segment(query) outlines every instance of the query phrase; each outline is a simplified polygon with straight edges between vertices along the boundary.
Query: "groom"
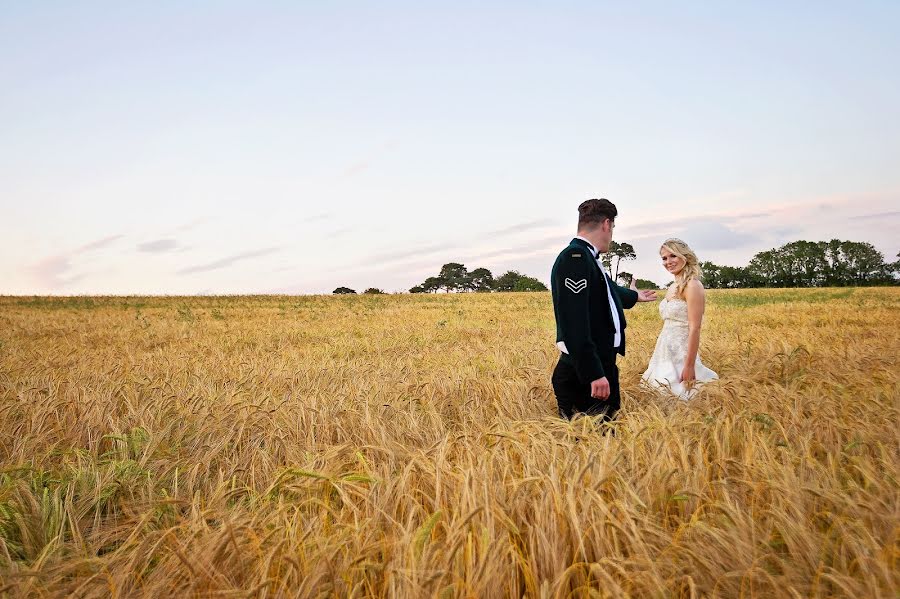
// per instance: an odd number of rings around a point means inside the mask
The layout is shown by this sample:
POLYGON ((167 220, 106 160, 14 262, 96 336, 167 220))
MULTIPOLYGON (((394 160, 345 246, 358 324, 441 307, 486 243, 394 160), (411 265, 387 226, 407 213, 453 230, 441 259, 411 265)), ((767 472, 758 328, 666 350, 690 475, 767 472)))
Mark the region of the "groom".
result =
POLYGON ((599 258, 599 253, 608 253, 617 214, 616 206, 606 199, 590 199, 580 204, 577 235, 555 260, 551 276, 552 295, 557 329, 557 345, 562 354, 552 376, 552 381, 560 416, 570 420, 576 413, 602 417, 603 421, 613 420, 620 406, 619 372, 615 362, 617 353, 625 355, 625 323, 623 308, 630 308, 640 301, 655 301, 656 292, 622 288, 610 278, 599 258))

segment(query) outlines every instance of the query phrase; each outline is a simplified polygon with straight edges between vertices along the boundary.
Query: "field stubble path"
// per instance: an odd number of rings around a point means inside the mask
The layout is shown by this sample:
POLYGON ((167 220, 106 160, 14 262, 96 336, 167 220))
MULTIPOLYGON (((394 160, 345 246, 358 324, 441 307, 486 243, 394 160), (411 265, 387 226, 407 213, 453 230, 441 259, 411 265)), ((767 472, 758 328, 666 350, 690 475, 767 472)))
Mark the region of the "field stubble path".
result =
POLYGON ((629 356, 620 361, 624 402, 615 437, 595 433, 589 421, 558 421, 549 380, 556 356, 550 294, 488 294, 342 297, 0 298, 0 597, 278 597, 337 596, 412 597, 625 597, 897 597, 900 548, 900 289, 711 291, 701 347, 702 360, 723 377, 688 404, 657 397, 637 384, 661 325, 655 305, 641 304, 628 313, 629 356))

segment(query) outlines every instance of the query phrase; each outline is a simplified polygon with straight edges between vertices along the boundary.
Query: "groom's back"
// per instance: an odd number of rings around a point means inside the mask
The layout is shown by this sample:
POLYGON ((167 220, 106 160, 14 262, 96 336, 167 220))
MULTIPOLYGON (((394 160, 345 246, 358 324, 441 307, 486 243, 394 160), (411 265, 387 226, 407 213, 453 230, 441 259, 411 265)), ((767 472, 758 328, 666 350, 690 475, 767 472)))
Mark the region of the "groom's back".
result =
POLYGON ((556 342, 563 341, 561 322, 561 309, 567 309, 562 305, 561 296, 562 291, 575 295, 589 296, 588 288, 594 281, 592 275, 596 269, 592 268, 593 255, 589 249, 579 244, 573 239, 568 246, 559 253, 554 263, 551 273, 551 292, 554 308, 554 313, 556 324, 556 342))

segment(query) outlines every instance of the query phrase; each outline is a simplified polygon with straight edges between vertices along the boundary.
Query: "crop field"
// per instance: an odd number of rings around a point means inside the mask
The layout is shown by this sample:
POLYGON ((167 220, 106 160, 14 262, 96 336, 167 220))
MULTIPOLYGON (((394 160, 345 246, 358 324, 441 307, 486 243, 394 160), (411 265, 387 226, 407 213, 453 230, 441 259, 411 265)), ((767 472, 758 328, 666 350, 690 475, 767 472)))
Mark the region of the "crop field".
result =
POLYGON ((620 361, 624 404, 613 435, 588 420, 558 420, 549 378, 557 358, 550 294, 458 294, 336 297, 0 298, 0 597, 898 597, 900 579, 900 288, 710 291, 700 357, 722 377, 688 403, 656 395, 638 385, 661 326, 656 304, 640 304, 628 312, 628 355, 620 361))

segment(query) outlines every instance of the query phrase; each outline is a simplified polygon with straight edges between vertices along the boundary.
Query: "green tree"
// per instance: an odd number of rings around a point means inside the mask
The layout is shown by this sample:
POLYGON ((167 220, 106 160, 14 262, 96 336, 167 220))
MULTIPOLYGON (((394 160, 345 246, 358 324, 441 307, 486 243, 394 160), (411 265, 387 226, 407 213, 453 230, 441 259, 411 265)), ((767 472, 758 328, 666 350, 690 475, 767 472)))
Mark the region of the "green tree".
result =
POLYGON ((723 287, 722 282, 722 267, 715 264, 709 261, 699 263, 702 273, 702 278, 704 286, 711 289, 723 287))
POLYGON ((610 253, 615 259, 615 273, 613 276, 614 280, 619 278, 619 270, 621 261, 628 261, 636 259, 636 253, 632 245, 626 242, 618 243, 613 241, 610 245, 610 253))
POLYGON ((801 240, 786 244, 779 248, 772 250, 778 263, 777 274, 779 278, 779 286, 788 287, 803 287, 820 286, 824 284, 827 277, 828 264, 825 258, 824 245, 820 242, 812 242, 801 240))
POLYGON ((636 287, 641 290, 655 290, 661 288, 658 284, 652 281, 644 279, 638 278, 636 281, 636 287))
POLYGON ((489 292, 494 290, 495 281, 491 271, 485 268, 477 268, 468 274, 469 284, 468 286, 473 290, 477 292, 489 292))
POLYGON ((623 271, 617 274, 617 281, 621 282, 625 287, 630 286, 634 276, 633 274, 628 272, 623 271))
POLYGON ((333 294, 341 295, 346 294, 356 294, 356 291, 347 287, 337 287, 333 292, 333 294))
POLYGON ((520 292, 526 292, 547 291, 546 285, 534 277, 524 276, 520 276, 516 282, 513 291, 520 292))
POLYGON ((846 280, 845 264, 842 255, 841 246, 842 242, 837 239, 833 239, 827 242, 821 242, 823 254, 823 259, 825 263, 825 278, 824 285, 829 286, 841 286, 842 281, 846 280))
POLYGON ((384 294, 386 293, 382 290, 377 288, 371 287, 362 292, 365 294, 384 294))
POLYGON ((784 286, 781 268, 778 262, 779 257, 775 249, 757 253, 750 261, 748 268, 752 275, 760 280, 762 287, 777 287, 784 286))
POLYGON ((700 264, 703 275, 702 278, 705 287, 713 289, 716 288, 745 288, 761 286, 762 280, 754 278, 746 267, 719 266, 711 262, 704 262, 700 264))
POLYGON ((446 282, 440 277, 428 277, 421 286, 424 292, 431 293, 436 293, 442 288, 446 287, 446 282))
POLYGON ((503 274, 495 280, 495 288, 497 291, 506 292, 514 291, 518 280, 523 276, 518 271, 510 270, 503 274))
POLYGON ((423 286, 424 285, 417 285, 409 289, 409 293, 414 294, 424 293, 426 292, 423 286))
POLYGON ((599 253, 599 257, 607 272, 612 272, 612 261, 615 255, 615 251, 618 247, 618 243, 614 241, 611 241, 609 251, 605 253, 599 253))
POLYGON ((466 268, 463 264, 451 262, 443 265, 438 276, 444 283, 444 288, 448 291, 465 291, 468 284, 468 273, 466 268))
POLYGON ((888 282, 892 279, 889 264, 885 263, 884 255, 871 244, 866 242, 855 242, 845 241, 841 247, 846 260, 849 277, 848 284, 854 285, 883 284, 888 282))
POLYGON ((752 273, 749 268, 743 267, 723 266, 721 273, 723 283, 722 287, 727 288, 751 288, 763 286, 763 281, 752 273))
POLYGON ((885 263, 883 254, 869 243, 835 240, 826 242, 795 241, 773 249, 758 253, 752 258, 747 268, 748 286, 785 287, 842 286, 857 285, 875 285, 893 282, 889 264, 885 263))

